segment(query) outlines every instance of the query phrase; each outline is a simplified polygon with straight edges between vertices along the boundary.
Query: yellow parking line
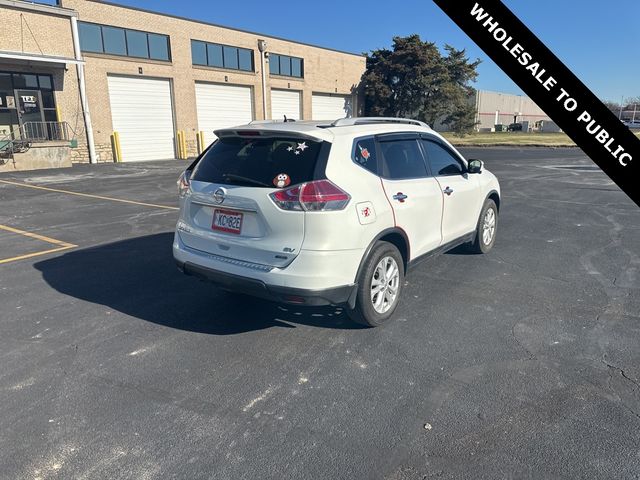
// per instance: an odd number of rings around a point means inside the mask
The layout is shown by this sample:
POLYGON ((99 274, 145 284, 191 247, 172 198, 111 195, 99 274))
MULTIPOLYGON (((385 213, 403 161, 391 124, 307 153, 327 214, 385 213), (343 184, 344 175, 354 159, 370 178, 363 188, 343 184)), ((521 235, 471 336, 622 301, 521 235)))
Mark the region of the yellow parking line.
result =
POLYGON ((66 250, 77 247, 77 245, 47 237, 46 236, 18 229, 4 225, 0 225, 0 230, 2 230, 21 235, 55 245, 57 245, 57 247, 41 251, 17 256, 4 259, 0 259, 0 264, 3 264, 33 257, 66 250))
POLYGON ((71 246, 58 247, 46 250, 18 256, 13 257, 4 259, 0 259, 0 264, 3 264, 16 261, 34 257, 62 251, 77 247, 74 245, 69 245, 71 246))
POLYGON ((132 204, 156 208, 172 210, 179 210, 178 207, 140 202, 136 201, 104 196, 83 193, 59 189, 26 184, 19 182, 15 182, 4 180, 0 180, 0 183, 8 184, 22 187, 67 194, 91 198, 111 201, 132 204))
POLYGON ((0 230, 4 230, 9 232, 18 234, 39 240, 44 242, 51 243, 63 247, 76 247, 77 245, 72 244, 58 240, 38 234, 18 229, 4 225, 0 225, 0 230))

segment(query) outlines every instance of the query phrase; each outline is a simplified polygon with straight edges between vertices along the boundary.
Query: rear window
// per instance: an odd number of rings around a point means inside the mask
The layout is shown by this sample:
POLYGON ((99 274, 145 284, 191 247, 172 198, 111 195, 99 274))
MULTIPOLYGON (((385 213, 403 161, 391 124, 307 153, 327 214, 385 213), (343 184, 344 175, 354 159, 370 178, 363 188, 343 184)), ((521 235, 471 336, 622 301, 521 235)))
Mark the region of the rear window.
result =
POLYGON ((314 175, 323 143, 296 138, 277 137, 259 138, 225 137, 218 140, 205 154, 194 169, 192 180, 213 183, 270 188, 292 185, 314 180, 314 175))

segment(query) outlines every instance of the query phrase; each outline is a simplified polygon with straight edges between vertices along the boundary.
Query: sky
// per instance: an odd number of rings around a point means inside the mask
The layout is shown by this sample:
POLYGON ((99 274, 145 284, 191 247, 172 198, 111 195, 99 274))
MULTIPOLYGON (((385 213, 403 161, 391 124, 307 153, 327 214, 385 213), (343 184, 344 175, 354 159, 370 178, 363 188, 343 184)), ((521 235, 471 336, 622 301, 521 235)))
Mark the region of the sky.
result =
MULTIPOLYGON (((465 48, 471 59, 479 58, 484 62, 478 67, 479 77, 474 88, 518 94, 523 92, 430 0, 405 0, 390 2, 355 0, 288 1, 248 0, 233 2, 214 0, 111 0, 116 3, 202 20, 209 22, 331 48, 357 53, 390 47, 393 36, 403 36, 416 33, 425 41, 434 42, 441 47, 447 43, 459 49, 465 48)), ((621 98, 640 97, 640 0, 504 0, 505 4, 564 62, 567 67, 601 99, 620 102, 621 98)))

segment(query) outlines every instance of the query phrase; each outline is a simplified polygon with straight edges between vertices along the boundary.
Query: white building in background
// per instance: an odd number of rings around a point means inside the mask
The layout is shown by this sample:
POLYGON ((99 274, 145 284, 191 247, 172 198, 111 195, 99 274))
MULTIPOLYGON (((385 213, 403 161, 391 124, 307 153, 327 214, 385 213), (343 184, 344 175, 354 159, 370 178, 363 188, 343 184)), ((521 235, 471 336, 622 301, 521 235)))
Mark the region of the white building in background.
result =
MULTIPOLYGON (((532 130, 537 130, 547 124, 551 126, 553 123, 548 115, 528 97, 484 90, 477 90, 475 97, 476 119, 476 131, 490 131, 495 128, 496 123, 506 126, 513 123, 523 123, 523 131, 532 130)), ((552 131, 559 131, 557 128, 552 131)))

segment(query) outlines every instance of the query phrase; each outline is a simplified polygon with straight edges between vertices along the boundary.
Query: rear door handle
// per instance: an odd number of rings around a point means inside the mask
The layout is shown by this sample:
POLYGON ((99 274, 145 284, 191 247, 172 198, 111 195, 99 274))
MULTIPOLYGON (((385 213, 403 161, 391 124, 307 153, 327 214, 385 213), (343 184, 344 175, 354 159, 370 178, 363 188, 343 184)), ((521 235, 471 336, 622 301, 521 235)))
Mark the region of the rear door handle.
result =
POLYGON ((392 199, 397 200, 401 203, 405 203, 403 202, 409 197, 401 192, 396 193, 398 194, 393 195, 392 199))
POLYGON ((445 194, 450 196, 454 191, 448 185, 443 191, 445 194))

